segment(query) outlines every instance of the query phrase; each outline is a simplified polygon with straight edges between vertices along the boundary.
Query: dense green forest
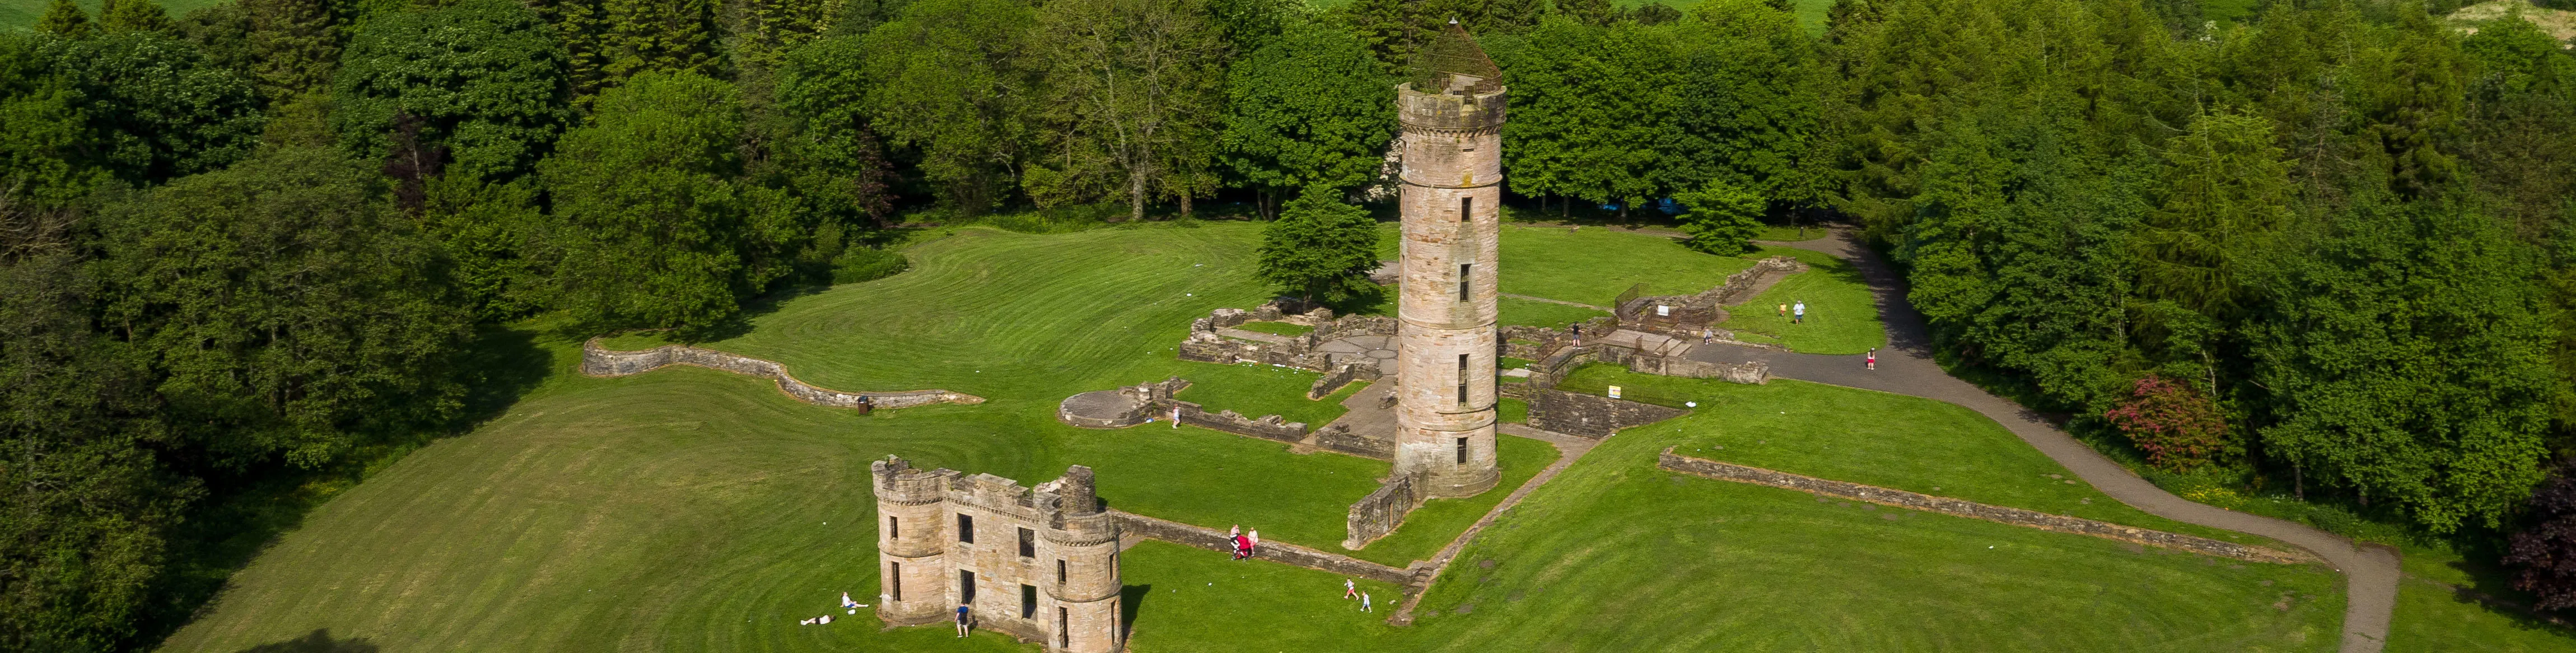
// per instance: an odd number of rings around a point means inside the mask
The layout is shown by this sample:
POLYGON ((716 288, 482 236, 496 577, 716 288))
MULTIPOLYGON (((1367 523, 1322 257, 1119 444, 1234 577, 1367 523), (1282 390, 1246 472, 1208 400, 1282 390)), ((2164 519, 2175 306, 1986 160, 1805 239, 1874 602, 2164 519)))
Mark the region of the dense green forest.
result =
POLYGON ((1453 18, 1477 33, 1512 88, 1505 163, 1518 215, 1644 220, 1630 205, 1678 197, 1698 247, 1741 248, 1752 217, 1849 220, 1905 272, 1943 360, 2155 469, 2333 506, 2506 561, 2546 608, 2576 605, 2576 482, 2551 479, 2554 462, 2576 453, 2576 327, 2576 57, 2542 29, 2510 17, 2465 30, 2441 18, 2456 1, 2273 0, 2218 16, 2177 0, 1840 0, 1815 31, 1783 0, 1621 7, 1606 0, 1354 0, 1325 9, 1279 0, 237 0, 171 17, 149 0, 107 0, 96 13, 56 0, 33 32, 0 33, 0 486, 0 649, 42 651, 147 649, 187 618, 276 519, 245 519, 243 504, 342 477, 488 415, 513 389, 507 324, 584 335, 640 327, 717 334, 765 292, 883 275, 901 263, 879 246, 905 225, 1028 213, 1192 220, 1218 206, 1346 224, 1384 193, 1394 85, 1426 37, 1453 18))

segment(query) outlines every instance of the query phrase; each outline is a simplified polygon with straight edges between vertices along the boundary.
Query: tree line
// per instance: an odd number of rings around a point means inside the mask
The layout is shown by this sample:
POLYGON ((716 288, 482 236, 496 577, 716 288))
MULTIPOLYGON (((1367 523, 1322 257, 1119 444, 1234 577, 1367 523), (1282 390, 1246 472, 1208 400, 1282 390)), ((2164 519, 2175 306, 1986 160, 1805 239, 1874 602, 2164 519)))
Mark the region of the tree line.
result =
MULTIPOLYGON (((2436 16, 2452 7, 2388 0, 2277 0, 2243 25, 2204 21, 2195 3, 2160 0, 1839 0, 1821 35, 1802 28, 1784 0, 1710 0, 1686 9, 1595 0, 1356 0, 1329 10, 1281 0, 236 0, 172 18, 148 0, 109 0, 96 16, 57 0, 36 30, 0 39, 0 443, 0 649, 89 650, 149 647, 208 596, 205 513, 263 480, 321 473, 413 436, 464 429, 493 373, 474 358, 493 324, 536 317, 576 335, 646 327, 704 335, 738 318, 747 300, 787 284, 859 280, 901 264, 872 245, 908 211, 947 216, 1107 204, 1134 220, 1245 200, 1293 240, 1357 244, 1375 237, 1357 203, 1384 189, 1395 86, 1419 49, 1452 18, 1474 31, 1513 92, 1503 151, 1512 201, 1540 213, 1678 199, 1694 248, 1739 253, 1764 216, 1829 213, 1854 219, 1905 273, 1945 360, 1999 373, 2033 402, 2170 470, 2350 504, 2433 535, 2494 538, 2525 525, 2533 579, 2576 548, 2576 518, 2526 501, 2570 439, 2568 185, 2576 182, 2576 69, 2558 41, 2516 19, 2463 34, 2436 16)), ((1367 257, 1317 256, 1268 272, 1293 292, 1335 294, 1367 257)))

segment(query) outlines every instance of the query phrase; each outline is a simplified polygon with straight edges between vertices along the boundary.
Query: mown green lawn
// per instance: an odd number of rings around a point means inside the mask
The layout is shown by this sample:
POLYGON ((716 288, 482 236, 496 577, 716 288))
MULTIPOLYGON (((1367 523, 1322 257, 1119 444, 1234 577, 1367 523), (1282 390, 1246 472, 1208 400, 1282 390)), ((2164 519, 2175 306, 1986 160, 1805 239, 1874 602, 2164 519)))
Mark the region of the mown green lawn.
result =
POLYGON ((2442 547, 2403 546, 2403 573, 2387 651, 2451 651, 2508 653, 2537 653, 2545 651, 2576 651, 2576 629, 2550 624, 2516 608, 2491 606, 2475 595, 2463 595, 2461 589, 2530 606, 2529 598, 2503 587, 2506 573, 2492 568, 2474 568, 2458 552, 2442 547))
MULTIPOLYGON (((988 404, 881 411, 869 416, 797 403, 764 380, 686 366, 610 380, 572 374, 577 343, 550 342, 556 376, 481 430, 421 449, 315 511, 232 581, 228 593, 163 648, 229 653, 267 644, 367 644, 385 650, 1029 651, 993 634, 957 641, 941 627, 883 630, 866 614, 827 627, 793 622, 822 613, 841 592, 874 596, 873 510, 866 465, 885 456, 1039 483, 1078 463, 1096 467, 1103 497, 1115 508, 1203 525, 1258 527, 1269 538, 1336 551, 1347 505, 1374 488, 1387 463, 1331 454, 1294 455, 1279 443, 1163 424, 1099 432, 1062 426, 1051 415, 1064 395, 1180 375, 1199 382, 1182 396, 1215 407, 1329 420, 1339 399, 1303 400, 1312 372, 1178 362, 1171 351, 1191 319, 1219 306, 1252 306, 1268 295, 1242 267, 1259 225, 1222 223, 1037 236, 967 228, 912 247, 913 272, 790 299, 711 347, 783 360, 804 380, 841 389, 944 388, 988 397, 988 404)), ((1655 450, 1724 444, 1729 461, 2163 528, 2042 473, 2063 473, 1989 422, 1945 404, 1789 381, 1754 387, 1615 375, 1604 379, 1706 401, 1693 416, 1616 435, 1484 532, 1430 598, 1416 628, 1394 629, 1339 599, 1339 576, 1152 543, 1130 551, 1125 567, 1139 651, 1420 650, 2330 650, 2342 579, 2320 568, 2228 563, 1983 522, 1823 502, 1792 492, 1676 477, 1651 470, 1655 450)), ((1405 528, 1361 553, 1391 561, 1429 555, 1501 497, 1502 492, 1426 505, 1405 528)), ((1503 437, 1507 488, 1555 455, 1545 443, 1503 437)), ((1393 588, 1363 584, 1391 605, 1393 588)))
POLYGON ((1398 530, 1348 555, 1404 568, 1413 560, 1429 560, 1508 495, 1561 457, 1555 446, 1544 441, 1497 434, 1500 479, 1494 490, 1471 497, 1430 500, 1409 514, 1398 530))
MULTIPOLYGON (((52 5, 52 0, 0 0, 0 31, 33 29, 43 14, 52 5)), ((223 0, 158 0, 160 4, 172 19, 177 19, 196 9, 220 4, 223 0)), ((102 0, 74 0, 76 4, 82 7, 94 21, 98 19, 102 0)))
POLYGON ((1569 324, 1611 315, 1609 312, 1568 305, 1506 297, 1500 297, 1498 301, 1498 326, 1533 326, 1553 328, 1563 328, 1569 324))
POLYGON ((1779 344, 1795 352, 1823 354, 1859 354, 1886 344, 1886 335, 1871 293, 1857 269, 1838 258, 1811 250, 1783 247, 1764 247, 1747 257, 1758 259, 1781 255, 1791 256, 1810 266, 1807 271, 1787 275, 1768 290, 1739 306, 1729 308, 1729 319, 1718 326, 1735 331, 1741 340, 1779 344), (1795 324, 1778 312, 1779 304, 1806 303, 1805 321, 1795 324))
MULTIPOLYGON (((1683 420, 1623 431, 1528 497, 1471 544, 1427 598, 1405 649, 1439 651, 2332 651, 2343 607, 2341 576, 2322 566, 2245 564, 2015 526, 1814 498, 1804 493, 1669 474, 1653 468, 1658 450, 1756 432, 1773 443, 1848 446, 1830 425, 1877 406, 1828 386, 1774 382, 1683 420), (1748 424, 1761 411, 1798 413, 1813 409, 1796 432, 1748 424)), ((1906 444, 1932 456, 1944 451, 1986 452, 1987 433, 1950 421, 1891 415, 1906 444)), ((2024 474, 2027 462, 2006 454, 1989 469, 1971 465, 1946 474, 1945 489, 2006 488, 2024 474)), ((1759 461, 1814 473, 1787 456, 1759 461)))

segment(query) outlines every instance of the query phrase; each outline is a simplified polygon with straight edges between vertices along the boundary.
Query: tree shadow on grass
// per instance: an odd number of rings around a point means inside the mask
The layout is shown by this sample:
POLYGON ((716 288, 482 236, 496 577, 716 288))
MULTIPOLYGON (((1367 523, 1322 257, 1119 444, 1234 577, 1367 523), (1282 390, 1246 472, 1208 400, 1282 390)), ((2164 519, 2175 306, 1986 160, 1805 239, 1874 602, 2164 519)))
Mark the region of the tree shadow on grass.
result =
POLYGON ((555 355, 551 350, 538 345, 539 331, 500 325, 485 324, 480 327, 474 344, 461 362, 470 375, 458 432, 469 430, 475 425, 502 414, 526 394, 542 384, 555 367, 555 355))
POLYGON ((327 629, 315 629, 304 636, 289 640, 242 649, 239 653, 377 653, 381 648, 364 638, 334 639, 327 629))
POLYGON ((1139 609, 1145 598, 1150 595, 1153 584, 1125 585, 1121 588, 1120 614, 1119 618, 1122 629, 1120 641, 1128 641, 1135 629, 1135 624, 1139 609))

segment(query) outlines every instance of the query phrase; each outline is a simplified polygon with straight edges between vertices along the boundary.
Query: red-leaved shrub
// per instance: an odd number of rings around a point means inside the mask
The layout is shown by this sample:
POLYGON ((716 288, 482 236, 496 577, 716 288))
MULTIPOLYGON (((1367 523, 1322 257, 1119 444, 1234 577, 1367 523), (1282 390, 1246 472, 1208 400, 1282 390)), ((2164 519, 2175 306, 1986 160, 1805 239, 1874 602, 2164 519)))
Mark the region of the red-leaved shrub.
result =
POLYGON ((2105 413, 2104 417, 2149 455, 2149 463, 2166 470, 2185 471, 2206 463, 2223 448, 2227 426, 2212 400, 2184 384, 2152 376, 2136 381, 2130 401, 2105 413))

